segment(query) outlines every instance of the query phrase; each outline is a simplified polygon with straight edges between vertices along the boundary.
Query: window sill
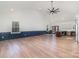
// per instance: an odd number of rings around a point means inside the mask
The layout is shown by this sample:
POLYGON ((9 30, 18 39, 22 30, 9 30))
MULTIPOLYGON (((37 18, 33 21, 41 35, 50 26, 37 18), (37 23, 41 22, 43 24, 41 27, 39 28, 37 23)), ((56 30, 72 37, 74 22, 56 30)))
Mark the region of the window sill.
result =
POLYGON ((20 34, 22 32, 11 32, 11 34, 20 34))

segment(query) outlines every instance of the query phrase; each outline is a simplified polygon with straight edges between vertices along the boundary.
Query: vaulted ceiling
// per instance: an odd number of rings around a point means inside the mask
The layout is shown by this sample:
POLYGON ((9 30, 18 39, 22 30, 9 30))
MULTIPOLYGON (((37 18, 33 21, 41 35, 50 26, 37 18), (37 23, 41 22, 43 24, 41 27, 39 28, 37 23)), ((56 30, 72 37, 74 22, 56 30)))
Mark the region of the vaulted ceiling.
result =
MULTIPOLYGON (((1 12, 4 11, 2 12, 11 10, 12 7, 15 11, 23 10, 22 11, 26 10, 24 11, 29 10, 36 10, 44 14, 47 14, 48 16, 48 11, 49 13, 48 8, 52 7, 50 5, 50 1, 4 1, 6 2, 0 1, 0 10, 1 12)), ((64 18, 70 18, 67 20, 71 20, 71 18, 75 17, 79 12, 79 1, 54 1, 54 7, 56 8, 60 8, 60 14, 59 12, 57 16, 61 16, 60 15, 63 17, 64 15, 64 18)))

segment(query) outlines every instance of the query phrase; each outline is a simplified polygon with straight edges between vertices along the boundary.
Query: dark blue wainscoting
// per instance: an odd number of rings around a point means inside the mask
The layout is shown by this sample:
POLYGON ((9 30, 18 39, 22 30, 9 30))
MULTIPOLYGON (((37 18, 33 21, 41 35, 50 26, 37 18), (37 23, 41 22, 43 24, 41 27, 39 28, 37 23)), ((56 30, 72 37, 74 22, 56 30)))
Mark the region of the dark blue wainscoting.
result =
POLYGON ((0 40, 2 40, 11 39, 11 35, 10 32, 6 32, 4 33, 0 33, 0 40))
POLYGON ((13 34, 10 33, 12 32, 4 32, 0 33, 0 40, 2 40, 13 39, 25 37, 34 36, 45 34, 47 34, 47 32, 45 31, 22 31, 24 32, 13 34))

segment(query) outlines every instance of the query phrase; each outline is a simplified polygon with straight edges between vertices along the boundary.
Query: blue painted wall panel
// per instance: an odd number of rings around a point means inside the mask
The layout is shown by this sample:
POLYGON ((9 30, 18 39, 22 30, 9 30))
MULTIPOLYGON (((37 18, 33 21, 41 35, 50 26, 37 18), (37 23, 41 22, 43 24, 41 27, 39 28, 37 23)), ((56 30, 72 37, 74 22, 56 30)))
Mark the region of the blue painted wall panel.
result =
POLYGON ((0 33, 0 40, 2 40, 13 39, 25 37, 34 36, 38 35, 47 34, 47 32, 45 31, 26 31, 16 34, 11 34, 10 32, 6 32, 2 33, 4 32, 0 33))

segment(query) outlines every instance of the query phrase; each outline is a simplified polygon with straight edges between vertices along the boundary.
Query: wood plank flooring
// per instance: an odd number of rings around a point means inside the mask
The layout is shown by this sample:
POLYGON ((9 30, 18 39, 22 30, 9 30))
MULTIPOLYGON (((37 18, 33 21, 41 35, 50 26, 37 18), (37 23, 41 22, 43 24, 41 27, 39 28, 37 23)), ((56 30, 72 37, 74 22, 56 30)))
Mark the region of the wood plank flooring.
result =
POLYGON ((79 43, 76 42, 74 37, 68 37, 66 36, 57 38, 57 37, 50 35, 39 35, 41 36, 36 36, 23 38, 15 39, 10 40, 0 41, 0 58, 59 58, 57 57, 61 58, 59 57, 64 58, 65 57, 66 58, 75 57, 75 58, 79 57, 79 43))

